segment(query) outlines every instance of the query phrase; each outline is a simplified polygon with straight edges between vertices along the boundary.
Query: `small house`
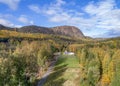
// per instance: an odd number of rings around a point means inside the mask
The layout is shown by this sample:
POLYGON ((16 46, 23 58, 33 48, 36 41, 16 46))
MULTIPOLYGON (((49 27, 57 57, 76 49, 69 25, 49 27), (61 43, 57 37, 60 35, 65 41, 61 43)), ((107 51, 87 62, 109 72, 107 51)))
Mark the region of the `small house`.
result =
POLYGON ((65 50, 64 55, 75 55, 75 53, 74 52, 70 52, 66 51, 65 50))

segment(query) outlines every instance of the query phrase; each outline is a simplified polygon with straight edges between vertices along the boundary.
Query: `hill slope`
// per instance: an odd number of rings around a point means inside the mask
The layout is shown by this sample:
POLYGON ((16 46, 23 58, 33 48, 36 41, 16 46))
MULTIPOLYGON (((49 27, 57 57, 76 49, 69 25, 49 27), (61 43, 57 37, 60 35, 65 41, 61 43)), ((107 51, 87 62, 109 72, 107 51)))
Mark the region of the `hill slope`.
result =
POLYGON ((53 30, 55 34, 63 35, 68 36, 75 37, 79 38, 77 37, 84 38, 84 36, 82 32, 80 31, 81 30, 74 26, 57 26, 59 27, 55 27, 51 29, 53 30))
POLYGON ((0 25, 0 30, 14 30, 14 28, 12 28, 5 26, 1 24, 0 25))
POLYGON ((79 38, 84 38, 85 37, 79 28, 78 28, 74 26, 59 26, 50 28, 38 26, 33 25, 21 27, 22 28, 12 28, 1 25, 0 26, 0 30, 16 30, 17 32, 30 33, 38 33, 49 34, 58 35, 67 36, 79 38))
POLYGON ((17 28, 18 32, 32 33, 38 33, 49 34, 53 34, 53 31, 50 29, 46 27, 42 27, 33 25, 29 26, 25 26, 18 29, 17 28))

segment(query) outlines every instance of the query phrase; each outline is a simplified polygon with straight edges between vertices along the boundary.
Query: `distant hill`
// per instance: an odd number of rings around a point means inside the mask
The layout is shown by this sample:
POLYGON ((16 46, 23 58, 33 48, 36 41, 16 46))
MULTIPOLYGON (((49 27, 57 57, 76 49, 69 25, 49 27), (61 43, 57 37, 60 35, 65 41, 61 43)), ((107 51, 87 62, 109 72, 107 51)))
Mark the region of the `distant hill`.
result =
POLYGON ((8 27, 1 24, 0 25, 0 30, 13 30, 13 28, 8 27))
POLYGON ((38 26, 33 25, 21 27, 22 28, 12 28, 1 25, 0 26, 0 30, 16 30, 17 32, 30 33, 39 33, 48 34, 59 35, 72 37, 81 38, 85 38, 84 34, 82 33, 80 29, 74 26, 59 26, 50 28, 38 26))
POLYGON ((46 27, 42 27, 33 25, 29 26, 25 26, 17 29, 18 32, 33 33, 38 33, 49 34, 53 34, 53 31, 50 29, 46 27))

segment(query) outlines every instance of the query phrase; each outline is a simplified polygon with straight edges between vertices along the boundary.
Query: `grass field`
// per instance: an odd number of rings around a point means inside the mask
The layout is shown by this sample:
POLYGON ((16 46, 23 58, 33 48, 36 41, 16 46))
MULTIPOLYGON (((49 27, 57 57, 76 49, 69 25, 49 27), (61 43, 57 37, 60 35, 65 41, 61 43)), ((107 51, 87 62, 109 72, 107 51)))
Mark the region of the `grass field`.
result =
POLYGON ((63 55, 59 57, 57 63, 55 65, 53 73, 51 73, 51 74, 48 78, 44 86, 77 86, 75 84, 76 82, 75 81, 79 76, 79 63, 76 57, 74 56, 63 55))
POLYGON ((79 67, 79 63, 76 57, 76 56, 71 55, 73 56, 67 55, 63 55, 61 56, 60 56, 55 66, 56 67, 63 65, 67 65, 67 67, 79 67))

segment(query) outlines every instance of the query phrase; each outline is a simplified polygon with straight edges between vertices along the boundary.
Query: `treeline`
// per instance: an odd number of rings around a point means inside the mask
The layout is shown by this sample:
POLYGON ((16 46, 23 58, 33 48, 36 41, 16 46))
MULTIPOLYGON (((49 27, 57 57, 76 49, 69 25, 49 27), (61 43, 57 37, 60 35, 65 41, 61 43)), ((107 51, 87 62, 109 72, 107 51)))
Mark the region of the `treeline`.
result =
POLYGON ((80 65, 80 74, 78 80, 77 78, 77 82, 79 82, 79 86, 120 86, 120 46, 119 42, 120 42, 119 40, 110 40, 108 41, 92 43, 80 44, 76 44, 69 46, 69 50, 76 52, 76 54, 78 58, 80 65))
POLYGON ((53 54, 54 52, 58 52, 60 49, 59 44, 57 44, 53 41, 47 41, 49 42, 43 41, 32 41, 24 40, 20 42, 16 40, 16 41, 11 39, 12 40, 8 40, 10 41, 6 43, 2 42, 0 44, 0 86, 33 86, 35 84, 36 80, 41 78, 41 77, 47 69, 50 64, 51 60, 53 60, 53 54))
POLYGON ((85 42, 81 39, 77 39, 65 36, 57 35, 48 34, 36 33, 25 33, 13 31, 5 30, 0 30, 0 42, 9 42, 9 40, 12 40, 10 39, 17 41, 21 42, 21 41, 25 40, 32 41, 46 41, 51 40, 57 43, 62 44, 67 43, 71 44, 76 43, 83 43, 85 42))

